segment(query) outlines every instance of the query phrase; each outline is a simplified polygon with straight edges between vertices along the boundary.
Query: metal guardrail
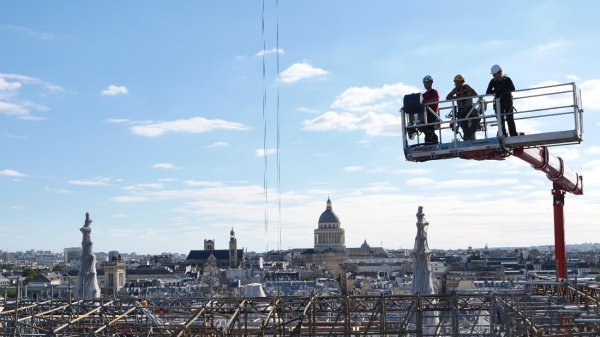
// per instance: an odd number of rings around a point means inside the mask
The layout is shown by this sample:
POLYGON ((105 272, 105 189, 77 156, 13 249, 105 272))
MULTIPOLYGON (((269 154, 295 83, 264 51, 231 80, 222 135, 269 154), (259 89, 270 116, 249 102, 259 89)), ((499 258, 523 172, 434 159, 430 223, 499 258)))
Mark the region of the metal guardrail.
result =
MULTIPOLYGON (((483 95, 431 102, 423 104, 423 111, 408 117, 402 109, 403 137, 404 148, 407 159, 417 161, 458 157, 465 152, 496 150, 500 153, 516 148, 524 148, 538 146, 572 144, 580 143, 583 139, 583 110, 581 106, 581 95, 575 83, 567 83, 517 90, 513 92, 513 105, 515 109, 512 113, 518 131, 524 133, 516 137, 505 137, 499 129, 500 113, 500 102, 491 95, 483 95), (477 123, 479 120, 481 124, 476 132, 476 140, 463 140, 458 126, 463 122, 477 123), (425 143, 423 134, 419 132, 414 139, 410 139, 407 134, 410 130, 418 131, 426 127, 433 127, 439 140, 438 144, 425 143), (472 107, 465 118, 457 118, 458 100, 472 100, 472 107), (427 119, 434 112, 432 107, 438 105, 437 119, 433 121, 427 119)), ((489 158, 473 158, 477 159, 491 159, 489 158)))

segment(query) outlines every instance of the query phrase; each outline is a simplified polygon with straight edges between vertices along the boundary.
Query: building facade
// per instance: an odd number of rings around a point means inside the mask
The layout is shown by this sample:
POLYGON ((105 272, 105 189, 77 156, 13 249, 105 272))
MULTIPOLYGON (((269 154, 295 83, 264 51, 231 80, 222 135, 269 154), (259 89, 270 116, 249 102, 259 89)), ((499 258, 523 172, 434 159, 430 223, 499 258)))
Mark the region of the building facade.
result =
POLYGON ((204 250, 191 250, 185 261, 187 271, 192 272, 196 272, 197 271, 205 273, 214 271, 220 268, 230 269, 243 268, 245 263, 244 249, 237 249, 237 240, 233 227, 230 232, 229 249, 215 249, 215 241, 211 239, 209 240, 204 240, 204 250))
POLYGON ((321 215, 318 222, 318 228, 314 230, 314 248, 316 253, 328 251, 339 253, 345 252, 345 233, 344 229, 340 227, 340 221, 337 215, 333 211, 330 199, 328 197, 326 209, 321 215))

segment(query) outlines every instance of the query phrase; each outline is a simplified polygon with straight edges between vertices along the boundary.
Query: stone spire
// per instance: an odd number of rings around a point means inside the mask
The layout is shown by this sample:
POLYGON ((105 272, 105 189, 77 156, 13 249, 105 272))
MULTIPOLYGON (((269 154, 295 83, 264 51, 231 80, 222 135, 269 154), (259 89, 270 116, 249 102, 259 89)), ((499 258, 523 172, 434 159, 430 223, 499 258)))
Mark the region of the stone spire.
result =
POLYGON ((100 289, 98 285, 96 269, 96 258, 92 251, 93 244, 91 240, 91 225, 92 221, 88 213, 86 213, 86 218, 83 226, 80 230, 83 236, 82 241, 82 251, 80 263, 80 268, 78 276, 77 291, 78 297, 86 299, 99 298, 100 296, 100 289))
POLYGON ((434 293, 432 274, 430 260, 430 252, 427 240, 427 227, 429 224, 425 219, 425 215, 423 212, 423 207, 419 205, 418 212, 416 215, 418 220, 416 224, 417 228, 417 236, 416 234, 414 249, 412 253, 413 261, 413 273, 412 290, 413 294, 420 293, 425 295, 434 293))

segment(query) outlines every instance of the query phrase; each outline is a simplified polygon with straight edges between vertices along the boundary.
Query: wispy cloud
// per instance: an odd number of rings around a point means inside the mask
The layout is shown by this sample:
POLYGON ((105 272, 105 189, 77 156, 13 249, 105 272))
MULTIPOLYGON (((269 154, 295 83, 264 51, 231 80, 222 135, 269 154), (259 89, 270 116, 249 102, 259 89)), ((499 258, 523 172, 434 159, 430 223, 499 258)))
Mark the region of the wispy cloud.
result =
POLYGON ((54 34, 47 32, 45 32, 26 27, 9 25, 0 25, 0 31, 5 32, 11 33, 19 35, 30 38, 47 41, 59 40, 59 38, 54 34))
POLYGON ((402 131, 401 116, 392 113, 402 105, 401 99, 406 93, 419 92, 418 88, 401 83, 394 84, 385 84, 380 87, 350 87, 336 97, 330 106, 330 110, 312 119, 303 121, 303 129, 307 131, 326 131, 330 130, 347 131, 361 130, 370 135, 378 135, 393 136, 400 135, 402 131))
POLYGON ((363 130, 370 135, 380 135, 393 136, 400 135, 402 131, 401 117, 388 114, 378 114, 370 112, 361 116, 357 116, 351 113, 341 113, 329 111, 313 119, 304 121, 303 124, 303 129, 309 131, 324 131, 333 130, 344 131, 363 130))
POLYGON ((584 105, 584 108, 589 109, 600 109, 600 79, 593 79, 585 81, 579 86, 582 92, 582 100, 584 105))
POLYGON ((229 145, 229 143, 225 142, 215 142, 211 144, 205 146, 205 148, 213 149, 215 148, 219 148, 228 147, 229 145))
POLYGON ((265 152, 265 149, 257 149, 255 152, 255 156, 258 157, 262 157, 276 154, 277 153, 277 149, 273 148, 267 148, 265 152))
POLYGON ((314 67, 306 62, 294 64, 288 68, 281 72, 279 78, 282 83, 286 83, 290 84, 305 79, 325 76, 329 73, 325 70, 320 68, 314 67))
POLYGON ((124 86, 119 86, 111 84, 105 89, 101 91, 101 95, 106 96, 110 96, 123 95, 128 93, 128 89, 124 86))
POLYGON ((256 53, 255 56, 258 57, 266 56, 272 54, 278 53, 279 54, 284 54, 285 52, 282 48, 276 49, 278 48, 271 48, 273 49, 262 50, 256 53))
POLYGON ((9 82, 5 79, 1 77, 0 78, 0 90, 10 91, 11 90, 18 90, 23 85, 19 82, 9 82))
POLYGON ((151 167, 158 169, 173 170, 177 170, 181 168, 171 163, 158 163, 156 164, 155 164, 151 167))
POLYGON ((541 52, 547 51, 549 50, 558 48, 564 45, 565 43, 564 41, 560 40, 561 41, 557 41, 551 42, 547 44, 541 44, 536 47, 537 50, 541 52))
POLYGON ((300 107, 295 110, 299 112, 306 113, 315 114, 319 112, 318 110, 304 107, 300 107))
POLYGON ((72 185, 83 186, 105 186, 109 185, 110 181, 110 178, 102 177, 94 177, 96 178, 88 179, 77 179, 69 180, 68 183, 72 185))
POLYGON ((594 155, 596 154, 600 154, 600 146, 591 146, 584 151, 586 154, 590 154, 594 155))
POLYGON ((10 169, 5 169, 0 171, 0 175, 1 175, 9 177, 18 178, 25 177, 26 175, 18 171, 10 169))
POLYGON ((140 184, 130 185, 123 188, 124 190, 133 191, 154 190, 158 190, 163 188, 163 185, 159 183, 142 183, 140 184))
POLYGON ((0 133, 2 136, 2 137, 10 139, 27 139, 30 138, 26 136, 16 135, 4 132, 0 132, 0 133))
MULTIPOLYGON (((383 86, 374 88, 368 87, 350 87, 336 97, 336 98, 329 108, 357 112, 362 112, 372 110, 376 110, 377 107, 382 105, 386 100, 402 97, 407 94, 420 91, 419 88, 401 83, 396 83, 394 84, 384 84, 383 86)), ((397 104, 395 100, 393 104, 397 104)))
POLYGON ((393 172, 394 173, 398 174, 413 175, 422 175, 429 174, 433 171, 430 169, 416 168, 418 169, 400 169, 393 172))
POLYGON ((432 179, 428 178, 413 178, 405 181, 406 184, 410 186, 427 186, 432 185, 436 182, 432 179))
POLYGON ((0 74, 0 115, 3 115, 23 120, 44 120, 45 118, 33 114, 34 111, 42 112, 49 110, 46 106, 20 98, 20 91, 27 85, 41 87, 45 93, 54 93, 64 91, 61 87, 43 80, 27 76, 15 74, 0 74))
POLYGON ((198 181, 190 180, 187 180, 183 181, 183 183, 188 186, 210 187, 218 187, 223 186, 223 183, 222 182, 214 181, 198 181))
POLYGON ((130 120, 128 119, 110 118, 112 119, 107 119, 103 120, 107 123, 114 124, 129 124, 130 122, 130 120))
POLYGON ((64 194, 70 194, 71 192, 71 191, 64 189, 51 188, 47 186, 44 189, 44 191, 53 193, 64 194))
POLYGON ((359 172, 365 169, 364 168, 363 166, 346 166, 348 167, 344 167, 344 171, 347 172, 351 173, 358 172, 359 172))
POLYGON ((134 134, 149 137, 156 137, 168 133, 202 133, 211 132, 217 130, 222 130, 245 131, 250 129, 241 123, 231 122, 219 119, 207 119, 203 117, 193 117, 195 118, 177 120, 164 122, 147 122, 142 125, 137 125, 130 128, 130 131, 134 134))

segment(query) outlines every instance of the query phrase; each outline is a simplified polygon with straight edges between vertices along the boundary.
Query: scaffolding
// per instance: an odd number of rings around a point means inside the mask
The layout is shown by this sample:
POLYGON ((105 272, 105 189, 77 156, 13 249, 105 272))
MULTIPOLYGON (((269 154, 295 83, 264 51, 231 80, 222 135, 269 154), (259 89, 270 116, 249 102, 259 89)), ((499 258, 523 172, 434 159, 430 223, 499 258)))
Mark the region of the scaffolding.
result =
POLYGON ((598 336, 600 329, 599 301, 597 284, 535 280, 529 280, 514 288, 502 290, 471 290, 442 295, 321 296, 302 296, 235 298, 203 298, 197 297, 152 299, 143 305, 136 299, 105 298, 73 301, 66 299, 35 301, 24 299, 0 303, 0 336, 171 336, 175 337, 194 336, 430 336, 500 336, 598 336))

